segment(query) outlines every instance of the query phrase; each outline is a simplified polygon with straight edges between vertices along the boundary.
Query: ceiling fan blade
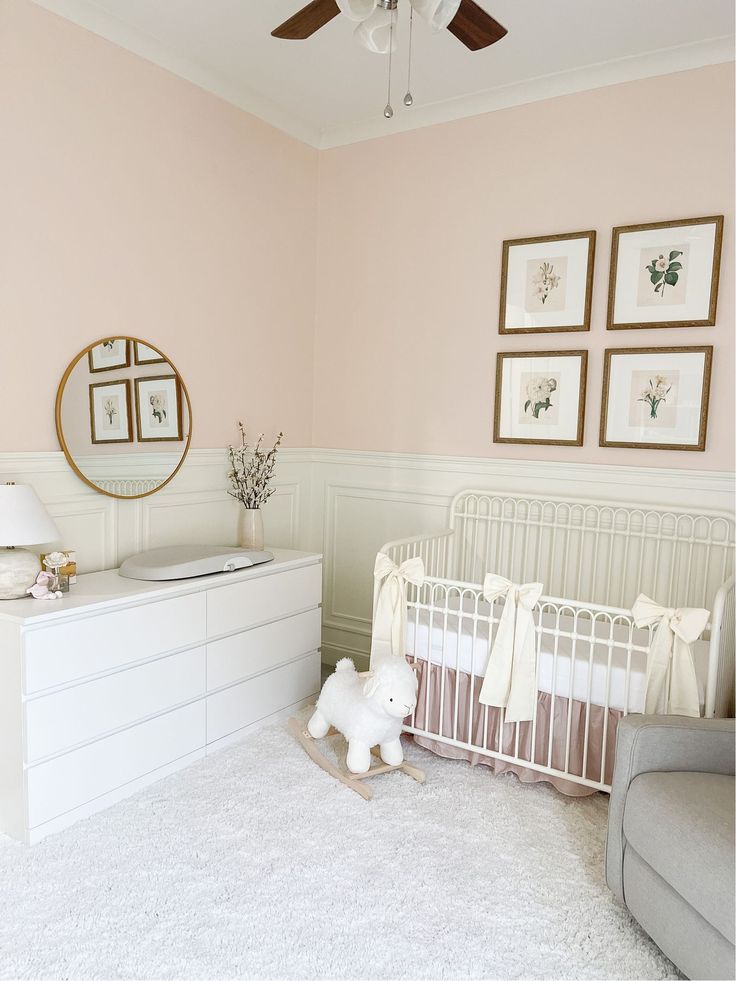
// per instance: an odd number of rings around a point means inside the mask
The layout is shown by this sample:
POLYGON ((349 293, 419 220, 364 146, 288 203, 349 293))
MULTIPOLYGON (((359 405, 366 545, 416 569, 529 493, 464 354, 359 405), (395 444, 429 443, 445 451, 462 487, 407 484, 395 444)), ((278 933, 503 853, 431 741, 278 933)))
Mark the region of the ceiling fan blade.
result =
POLYGON ((472 0, 461 0, 460 6, 457 13, 448 26, 448 30, 470 50, 478 50, 486 47, 498 41, 507 34, 507 30, 472 0))
POLYGON ((335 0, 313 0, 310 3, 271 32, 273 37, 285 39, 307 39, 341 12, 335 0))

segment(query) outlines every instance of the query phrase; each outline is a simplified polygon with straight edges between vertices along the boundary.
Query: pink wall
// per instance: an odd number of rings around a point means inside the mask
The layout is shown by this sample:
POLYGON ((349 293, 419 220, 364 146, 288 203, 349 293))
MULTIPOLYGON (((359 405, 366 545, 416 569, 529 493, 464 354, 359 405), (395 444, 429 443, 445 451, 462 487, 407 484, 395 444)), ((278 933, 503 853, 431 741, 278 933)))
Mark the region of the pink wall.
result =
POLYGON ((685 468, 733 470, 734 258, 734 116, 733 65, 724 65, 571 95, 321 153, 314 437, 317 446, 685 468), (605 331, 611 226, 702 215, 726 214, 717 326, 712 329, 605 331), (604 347, 707 344, 715 347, 707 449, 702 453, 601 448, 597 446, 604 347), (587 229, 598 230, 591 333, 499 337, 498 313, 501 248, 503 239, 587 229), (585 442, 582 448, 515 446, 491 442, 496 351, 583 348, 590 350, 585 442))
POLYGON ((733 95, 731 64, 592 91, 323 152, 313 150, 181 79, 24 0, 0 0, 0 323, 3 384, 0 388, 0 450, 56 450, 52 403, 63 367, 89 340, 127 332, 146 338, 169 353, 189 387, 194 408, 194 447, 218 447, 234 436, 234 421, 242 415, 254 429, 286 429, 289 444, 501 457, 733 469, 734 246, 733 95), (611 225, 712 213, 727 214, 717 328, 706 330, 606 332, 604 328, 611 225), (713 343, 716 349, 707 450, 704 454, 607 449, 597 447, 603 348, 713 343), (599 231, 591 333, 500 338, 496 328, 502 239, 592 227, 599 231), (491 438, 495 351, 550 348, 590 348, 585 447, 565 448, 494 445, 491 438))
POLYGON ((311 444, 314 277, 317 152, 187 82, 24 0, 0 0, 0 329, 1 335, 0 450, 58 450, 52 417, 56 387, 66 364, 86 343, 109 334, 131 333, 154 342, 172 358, 188 386, 193 404, 194 446, 216 448, 235 436, 235 420, 242 415, 254 429, 286 429, 291 447, 311 444))

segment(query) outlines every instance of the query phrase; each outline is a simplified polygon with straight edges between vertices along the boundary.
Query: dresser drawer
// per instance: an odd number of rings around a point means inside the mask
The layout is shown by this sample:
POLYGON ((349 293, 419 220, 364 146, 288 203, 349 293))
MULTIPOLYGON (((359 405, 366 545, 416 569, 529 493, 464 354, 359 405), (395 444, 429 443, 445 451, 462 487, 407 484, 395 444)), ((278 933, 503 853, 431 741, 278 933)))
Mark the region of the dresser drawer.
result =
POLYGON ((321 644, 321 618, 319 609, 314 609, 209 643, 207 647, 207 690, 211 691, 247 678, 253 675, 278 666, 299 656, 316 650, 321 644))
POLYGON ((30 767, 26 774, 28 797, 29 828, 33 828, 47 821, 203 747, 205 738, 205 702, 201 700, 66 754, 53 760, 30 767))
POLYGON ((38 629, 28 630, 25 636, 25 691, 29 694, 123 666, 127 664, 204 642, 206 632, 206 597, 201 594, 193 594, 38 629))
POLYGON ((26 761, 30 762, 60 752, 151 715, 157 714, 184 702, 205 695, 206 649, 202 647, 169 656, 55 693, 30 700, 26 704, 26 761))
POLYGON ((281 573, 243 581, 207 591, 207 629, 209 637, 235 632, 266 621, 276 619, 317 606, 321 601, 321 565, 318 564, 281 573))
POLYGON ((295 662, 285 665, 207 697, 207 743, 215 741, 319 691, 320 685, 320 657, 317 652, 295 662))

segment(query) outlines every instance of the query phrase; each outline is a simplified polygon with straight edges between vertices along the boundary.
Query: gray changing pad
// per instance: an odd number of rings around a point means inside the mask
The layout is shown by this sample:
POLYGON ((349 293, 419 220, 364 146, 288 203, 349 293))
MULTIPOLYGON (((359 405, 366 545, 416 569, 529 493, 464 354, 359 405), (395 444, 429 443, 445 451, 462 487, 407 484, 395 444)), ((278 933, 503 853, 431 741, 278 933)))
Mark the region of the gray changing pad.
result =
POLYGON ((164 581, 191 578, 217 573, 230 572, 274 560, 273 554, 266 551, 256 551, 224 546, 186 545, 177 545, 154 549, 139 553, 126 559, 119 568, 119 575, 126 578, 150 581, 164 581))

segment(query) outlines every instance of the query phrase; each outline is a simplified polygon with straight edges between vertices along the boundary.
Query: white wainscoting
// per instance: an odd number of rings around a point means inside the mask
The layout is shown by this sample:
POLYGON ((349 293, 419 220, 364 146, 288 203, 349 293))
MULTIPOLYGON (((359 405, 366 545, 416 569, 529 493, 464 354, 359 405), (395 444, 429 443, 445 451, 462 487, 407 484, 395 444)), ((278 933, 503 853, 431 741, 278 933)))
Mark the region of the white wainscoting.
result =
POLYGON ((473 488, 517 495, 542 493, 554 497, 647 504, 661 507, 674 506, 733 511, 734 474, 575 464, 541 464, 508 460, 325 450, 314 450, 313 457, 312 492, 315 504, 309 548, 324 553, 323 634, 323 662, 333 663, 342 656, 352 656, 362 668, 370 646, 370 623, 372 600, 372 571, 376 551, 387 540, 447 528, 450 504, 455 494, 464 489, 473 488))
MULTIPOLYGON (((79 572, 90 572, 115 567, 129 555, 148 548, 181 542, 196 543, 233 544, 236 540, 238 504, 226 494, 226 454, 224 450, 191 450, 179 474, 166 487, 150 496, 133 500, 119 500, 96 492, 76 477, 61 452, 0 454, 0 482, 12 480, 33 485, 59 527, 62 537, 60 545, 76 549, 79 572)), ((311 451, 285 450, 279 462, 275 492, 263 513, 267 539, 274 547, 297 548, 310 522, 311 451)), ((120 465, 114 456, 110 468, 120 465)), ((104 481, 104 472, 97 475, 104 481)))
MULTIPOLYGON (((729 473, 575 464, 522 462, 509 460, 319 449, 285 449, 280 453, 275 492, 264 512, 267 542, 275 546, 306 549, 324 554, 323 661, 333 664, 340 656, 353 656, 362 667, 369 648, 373 566, 376 550, 389 539, 446 528, 450 503, 455 494, 468 487, 519 495, 542 493, 557 497, 733 511, 734 475, 729 473)), ((66 545, 77 549, 80 572, 115 567, 124 557, 148 547, 179 542, 234 543, 238 506, 226 493, 226 455, 222 450, 192 450, 178 476, 161 491, 136 501, 119 501, 94 492, 73 475, 61 453, 0 454, 0 480, 26 481, 34 486, 56 520, 66 545)))

